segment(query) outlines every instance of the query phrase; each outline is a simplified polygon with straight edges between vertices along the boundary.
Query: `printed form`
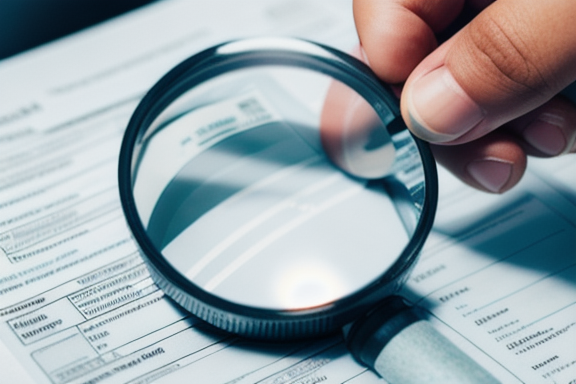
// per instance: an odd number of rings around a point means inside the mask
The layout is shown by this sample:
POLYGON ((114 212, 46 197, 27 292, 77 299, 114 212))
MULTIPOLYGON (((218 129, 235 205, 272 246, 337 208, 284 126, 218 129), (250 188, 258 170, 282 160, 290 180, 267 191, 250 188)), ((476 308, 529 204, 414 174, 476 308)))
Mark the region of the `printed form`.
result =
MULTIPOLYGON (((122 135, 131 113, 146 90, 175 64, 202 49, 227 40, 250 36, 282 35, 303 37, 348 51, 357 43, 350 1, 270 0, 269 1, 217 2, 164 1, 0 63, 0 383, 102 384, 115 383, 347 383, 352 384, 385 382, 352 359, 339 336, 313 342, 268 344, 251 342, 211 330, 171 303, 152 281, 123 218, 117 191, 117 158, 122 135)), ((435 228, 402 294, 409 300, 425 309, 433 325, 504 383, 576 383, 576 160, 573 155, 557 159, 532 161, 522 184, 502 197, 473 191, 440 169, 440 202, 435 228)))

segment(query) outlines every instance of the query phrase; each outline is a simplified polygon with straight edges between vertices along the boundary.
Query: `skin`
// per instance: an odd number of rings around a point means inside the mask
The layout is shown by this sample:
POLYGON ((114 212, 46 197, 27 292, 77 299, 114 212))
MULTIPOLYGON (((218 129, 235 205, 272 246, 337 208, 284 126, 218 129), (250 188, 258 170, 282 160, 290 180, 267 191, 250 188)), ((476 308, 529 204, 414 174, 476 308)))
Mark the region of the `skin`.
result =
POLYGON ((353 10, 363 58, 381 79, 402 89, 401 102, 402 116, 413 133, 431 143, 437 160, 463 181, 478 189, 495 193, 507 191, 519 182, 526 168, 527 156, 551 157, 576 152, 576 106, 558 93, 576 80, 576 1, 556 0, 475 0, 355 0, 353 10), (441 45, 438 41, 438 35, 451 27, 464 10, 473 20, 447 37, 441 45))

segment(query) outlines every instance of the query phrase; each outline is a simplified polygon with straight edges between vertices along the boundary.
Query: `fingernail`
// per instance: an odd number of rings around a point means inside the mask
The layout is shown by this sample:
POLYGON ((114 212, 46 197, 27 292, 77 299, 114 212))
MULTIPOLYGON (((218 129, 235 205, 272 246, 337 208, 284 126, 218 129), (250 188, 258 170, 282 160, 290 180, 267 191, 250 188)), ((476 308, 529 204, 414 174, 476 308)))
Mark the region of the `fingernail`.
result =
POLYGON ((415 134, 428 141, 439 143, 452 141, 468 132, 484 118, 485 113, 463 90, 446 67, 442 66, 419 79, 410 87, 407 99, 407 106, 412 128, 415 134))
POLYGON ((532 146, 546 155, 553 156, 558 155, 570 148, 567 148, 567 141, 561 129, 562 125, 565 123, 565 119, 560 116, 548 113, 544 113, 538 117, 535 121, 528 125, 523 132, 524 139, 532 146))
POLYGON ((384 177, 389 171, 395 159, 395 150, 390 137, 386 128, 373 109, 362 97, 355 95, 354 102, 350 102, 348 106, 342 122, 343 129, 341 142, 342 146, 342 158, 344 166, 350 173, 356 176, 369 179, 384 177))
POLYGON ((362 45, 359 45, 359 48, 361 59, 365 64, 369 65, 369 61, 366 53, 362 45))
POLYGON ((510 178, 512 173, 512 164, 504 161, 498 160, 487 159, 485 160, 479 160, 471 162, 467 167, 467 171, 471 177, 488 191, 496 193, 500 192, 510 178))

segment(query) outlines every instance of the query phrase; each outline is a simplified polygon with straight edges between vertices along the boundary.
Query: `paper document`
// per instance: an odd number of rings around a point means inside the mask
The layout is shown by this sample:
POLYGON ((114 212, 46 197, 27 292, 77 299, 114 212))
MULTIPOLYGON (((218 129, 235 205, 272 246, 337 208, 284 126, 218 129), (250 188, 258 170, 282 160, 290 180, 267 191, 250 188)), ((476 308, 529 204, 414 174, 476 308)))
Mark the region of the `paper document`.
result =
MULTIPOLYGON (((184 59, 211 45, 248 36, 298 36, 349 51, 357 42, 350 1, 292 0, 163 1, 29 52, 0 62, 0 383, 76 384, 149 383, 384 383, 381 378, 356 362, 347 351, 340 335, 318 341, 267 344, 247 341, 210 329, 172 303, 152 281, 123 217, 117 190, 117 166, 119 147, 127 122, 141 97, 163 74, 184 59)), ((441 170, 439 211, 434 230, 402 294, 425 310, 434 326, 504 383, 576 383, 576 177, 576 157, 534 162, 520 186, 502 197, 473 191, 441 170)))

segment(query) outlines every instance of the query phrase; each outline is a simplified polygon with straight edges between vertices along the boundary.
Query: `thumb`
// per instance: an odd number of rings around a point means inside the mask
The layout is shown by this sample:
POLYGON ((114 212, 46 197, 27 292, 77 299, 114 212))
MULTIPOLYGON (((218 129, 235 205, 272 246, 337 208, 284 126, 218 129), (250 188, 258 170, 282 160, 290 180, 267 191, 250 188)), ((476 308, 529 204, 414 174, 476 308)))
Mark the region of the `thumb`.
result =
POLYGON ((471 141, 524 114, 543 104, 576 79, 576 25, 573 19, 576 14, 576 1, 554 0, 500 0, 492 4, 449 40, 425 58, 411 74, 404 87, 401 103, 403 117, 415 134, 433 143, 457 144, 471 141))

